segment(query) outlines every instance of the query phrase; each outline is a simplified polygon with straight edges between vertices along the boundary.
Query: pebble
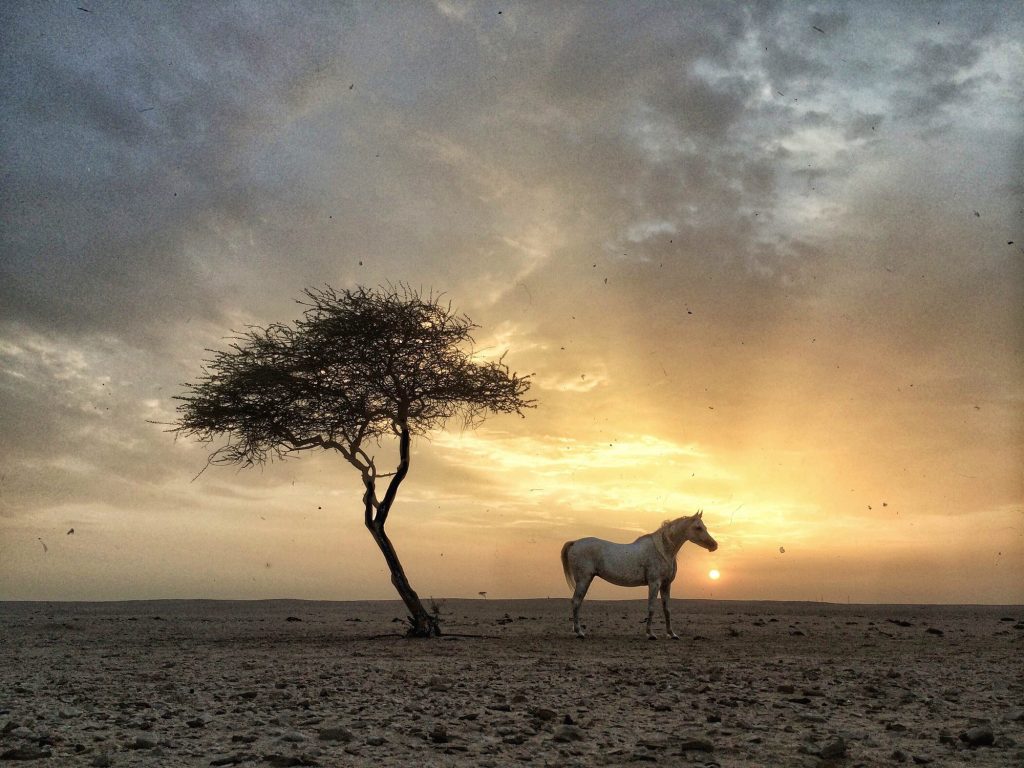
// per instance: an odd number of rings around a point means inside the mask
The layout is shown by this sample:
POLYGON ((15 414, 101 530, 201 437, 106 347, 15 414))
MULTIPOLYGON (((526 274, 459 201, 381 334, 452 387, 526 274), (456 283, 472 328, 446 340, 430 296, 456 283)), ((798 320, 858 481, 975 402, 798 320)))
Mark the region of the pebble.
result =
POLYGON ((685 738, 680 741, 679 746, 680 752, 684 753, 690 751, 695 751, 710 752, 714 750, 714 745, 709 741, 698 738, 685 738))
POLYGON ((557 713, 553 710, 541 707, 531 708, 527 711, 536 719, 544 722, 548 722, 556 719, 557 713))
POLYGON ((446 727, 442 724, 438 723, 432 728, 429 734, 430 740, 435 743, 447 743, 449 739, 446 727))
POLYGON ((212 759, 209 764, 211 766, 219 766, 234 765, 240 763, 251 761, 257 759, 256 755, 239 753, 212 759))
POLYGON ((994 734, 991 728, 987 726, 975 726, 963 732, 959 735, 960 740, 966 743, 970 747, 975 748, 983 746, 991 746, 994 742, 994 734))
POLYGON ((557 742, 564 743, 575 741, 582 741, 585 736, 582 730, 577 726, 570 724, 563 724, 556 729, 553 735, 553 740, 557 742))
POLYGON ((294 766, 316 766, 320 764, 313 759, 304 755, 292 756, 288 756, 276 754, 263 756, 263 761, 274 768, 290 768, 294 766))
POLYGON ((847 742, 841 737, 837 737, 826 744, 820 751, 820 756, 825 759, 834 759, 844 757, 847 751, 847 742))
POLYGON ((353 739, 353 733, 346 728, 341 726, 327 726, 319 729, 318 734, 319 738, 324 741, 349 742, 353 739))
POLYGON ((10 749, 0 754, 0 760, 25 761, 48 758, 51 757, 51 751, 33 744, 29 744, 10 749))

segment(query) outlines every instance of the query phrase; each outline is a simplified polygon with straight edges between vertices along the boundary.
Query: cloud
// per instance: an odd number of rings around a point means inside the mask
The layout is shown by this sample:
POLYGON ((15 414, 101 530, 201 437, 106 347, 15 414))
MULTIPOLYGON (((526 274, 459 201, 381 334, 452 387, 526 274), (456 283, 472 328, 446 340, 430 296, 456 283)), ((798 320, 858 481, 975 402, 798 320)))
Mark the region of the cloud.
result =
POLYGON ((134 327, 137 333, 157 333, 153 307, 169 306, 194 316, 216 317, 222 284, 203 279, 194 255, 220 260, 226 230, 242 227, 257 218, 261 195, 274 194, 275 179, 255 175, 246 153, 253 141, 293 121, 321 77, 339 66, 336 38, 307 15, 299 29, 290 24, 300 18, 285 10, 277 19, 246 4, 199 13, 169 6, 140 13, 116 13, 113 5, 88 16, 58 6, 10 15, 4 42, 3 158, 7 176, 2 204, 5 218, 3 292, 5 315, 70 332, 134 327))

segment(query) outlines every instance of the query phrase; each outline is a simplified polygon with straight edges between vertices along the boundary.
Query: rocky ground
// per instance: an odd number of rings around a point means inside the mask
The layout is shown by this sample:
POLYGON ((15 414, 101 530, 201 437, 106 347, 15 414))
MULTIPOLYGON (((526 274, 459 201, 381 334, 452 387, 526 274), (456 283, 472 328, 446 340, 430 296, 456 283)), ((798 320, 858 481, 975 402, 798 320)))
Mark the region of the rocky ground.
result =
POLYGON ((28 760, 40 765, 123 766, 197 766, 620 765, 649 762, 671 765, 734 766, 1024 765, 1024 610, 1020 607, 929 607, 675 601, 675 622, 683 640, 648 642, 643 635, 644 603, 591 601, 583 607, 588 639, 572 638, 567 600, 451 600, 441 605, 447 636, 431 641, 402 639, 400 604, 292 602, 4 603, 0 609, 0 761, 28 760))

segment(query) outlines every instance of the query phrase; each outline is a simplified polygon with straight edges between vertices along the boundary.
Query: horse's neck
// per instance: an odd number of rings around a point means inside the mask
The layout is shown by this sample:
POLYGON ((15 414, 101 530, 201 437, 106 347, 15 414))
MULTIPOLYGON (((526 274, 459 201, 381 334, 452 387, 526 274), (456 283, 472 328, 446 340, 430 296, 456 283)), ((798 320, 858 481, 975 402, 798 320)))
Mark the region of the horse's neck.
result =
POLYGON ((677 540, 674 536, 671 528, 665 531, 663 535, 664 546, 671 557, 675 557, 687 539, 686 534, 687 527, 683 527, 679 531, 677 540))

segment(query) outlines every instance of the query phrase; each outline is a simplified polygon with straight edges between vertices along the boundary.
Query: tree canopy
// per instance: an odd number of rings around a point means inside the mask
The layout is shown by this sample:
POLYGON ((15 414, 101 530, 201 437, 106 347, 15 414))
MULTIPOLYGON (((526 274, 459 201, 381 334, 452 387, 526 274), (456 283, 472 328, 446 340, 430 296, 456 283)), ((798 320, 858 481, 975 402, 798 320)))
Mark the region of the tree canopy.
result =
POLYGON ((233 339, 228 350, 214 352, 197 384, 186 384, 187 393, 179 397, 177 433, 209 442, 226 436, 227 442, 211 454, 211 463, 251 465, 309 448, 334 448, 362 470, 372 469, 365 447, 368 442, 398 432, 404 423, 414 435, 436 429, 455 416, 473 425, 489 413, 520 413, 533 402, 525 399, 530 377, 513 374, 502 361, 482 361, 474 358, 472 332, 477 326, 436 298, 405 288, 342 290, 327 288, 305 290, 302 315, 293 325, 277 324, 250 328, 233 339))

